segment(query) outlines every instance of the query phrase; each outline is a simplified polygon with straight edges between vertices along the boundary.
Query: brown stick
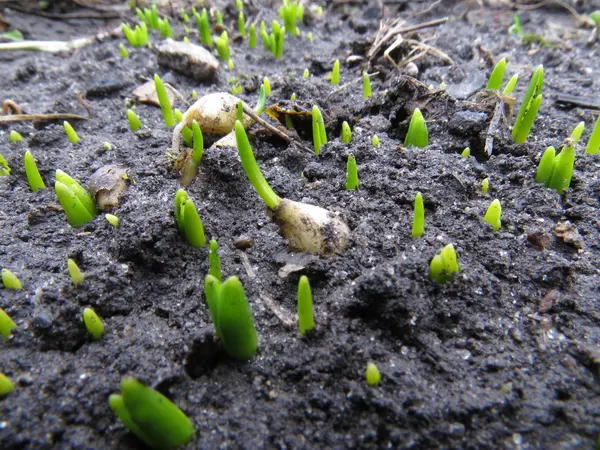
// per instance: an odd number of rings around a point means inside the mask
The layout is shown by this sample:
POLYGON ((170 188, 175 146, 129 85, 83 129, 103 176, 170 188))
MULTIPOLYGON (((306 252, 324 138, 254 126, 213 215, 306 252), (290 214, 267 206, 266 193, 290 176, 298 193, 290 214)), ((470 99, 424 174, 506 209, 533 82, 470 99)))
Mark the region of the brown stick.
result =
POLYGON ((82 120, 88 120, 88 117, 86 117, 74 114, 63 114, 59 113, 57 114, 19 114, 4 116, 0 117, 0 123, 5 123, 27 121, 33 121, 38 120, 47 121, 63 119, 82 120))

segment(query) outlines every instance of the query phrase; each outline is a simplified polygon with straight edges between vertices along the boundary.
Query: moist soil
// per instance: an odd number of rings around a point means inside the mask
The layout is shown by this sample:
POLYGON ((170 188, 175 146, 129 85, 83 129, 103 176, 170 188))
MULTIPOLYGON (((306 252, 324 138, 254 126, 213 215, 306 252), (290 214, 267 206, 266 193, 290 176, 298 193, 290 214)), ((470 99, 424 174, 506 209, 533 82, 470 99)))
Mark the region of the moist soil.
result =
MULTIPOLYGON (((516 11, 503 5, 444 2, 398 2, 384 6, 376 2, 327 3, 322 17, 307 12, 301 38, 287 36, 282 60, 238 37, 234 4, 218 4, 230 29, 234 70, 222 65, 213 81, 198 81, 160 65, 153 49, 131 49, 128 60, 119 56, 123 36, 109 37, 68 53, 1 52, 0 97, 16 101, 26 113, 86 113, 76 98, 79 92, 93 115, 88 121, 71 121, 82 140, 71 146, 59 121, 2 125, 0 147, 13 172, 0 180, 0 265, 20 277, 24 290, 0 289, 0 306, 18 323, 11 340, 0 345, 0 370, 15 382, 15 390, 0 400, 0 447, 4 449, 135 449, 144 447, 116 418, 106 402, 124 376, 133 376, 163 392, 193 420, 198 437, 186 449, 246 448, 510 448, 594 449, 600 427, 600 274, 600 158, 583 152, 598 112, 558 100, 567 93, 598 104, 600 62, 597 43, 587 44, 592 29, 580 26, 574 16, 559 6, 520 11, 523 31, 544 35, 545 42, 525 42, 508 31, 516 11), (345 219, 352 233, 346 252, 327 258, 291 252, 245 176, 234 148, 207 149, 194 182, 186 190, 197 206, 208 237, 218 239, 224 276, 237 275, 244 283, 259 335, 259 354, 249 362, 232 361, 219 350, 203 295, 203 279, 208 270, 208 248, 193 248, 179 235, 172 210, 180 178, 166 155, 172 137, 157 107, 140 103, 135 109, 145 128, 133 134, 125 116, 132 90, 158 73, 191 103, 192 95, 232 90, 234 76, 243 89, 239 97, 255 105, 262 77, 269 76, 273 90, 266 103, 306 110, 316 103, 322 109, 330 141, 317 157, 297 143, 290 144, 256 124, 249 130, 250 140, 265 177, 280 196, 325 207, 345 219), (121 221, 116 230, 101 215, 81 228, 69 227, 52 188, 56 168, 86 183, 98 168, 110 164, 128 168, 130 184, 120 205, 112 211, 121 221), (508 58, 507 77, 519 74, 515 107, 519 106, 534 66, 545 64, 544 102, 527 143, 518 146, 511 141, 509 116, 499 122, 491 158, 483 150, 494 109, 494 96, 480 96, 495 61, 508 58), (417 59, 414 66, 394 68, 381 52, 369 63, 367 56, 382 18, 403 17, 410 26, 448 16, 448 23, 403 35, 446 53, 454 64, 432 51, 417 59), (535 183, 535 171, 543 150, 550 144, 559 149, 577 122, 586 121, 570 188, 562 194, 535 183), (302 273, 310 279, 314 299, 316 330, 302 338, 296 324, 297 281, 302 273), (429 261, 445 244, 454 243, 461 268, 454 280, 441 285, 429 279, 429 261), (414 107, 420 107, 429 127, 429 145, 422 149, 402 145, 414 107), (32 150, 48 189, 31 193, 21 164, 25 150, 32 150), (93 306, 107 329, 99 341, 91 341, 82 322, 82 308, 93 306), (419 191, 425 199, 425 234, 416 240, 411 237, 413 200, 419 191), (357 191, 344 190, 347 156, 356 155, 361 185, 357 191), (503 209, 501 229, 496 232, 482 219, 489 204, 498 197, 503 209), (356 82, 340 90, 326 79, 336 57, 341 60, 341 84, 356 82), (72 257, 85 274, 85 283, 73 287, 66 266, 72 257), (375 362, 383 376, 377 388, 365 384, 367 362, 375 362), (372 73, 373 97, 363 99, 361 71, 372 73), (341 144, 339 136, 343 119, 353 127, 353 143, 341 144), (24 135, 23 143, 10 144, 7 133, 14 128, 24 135), (481 194, 482 179, 489 178, 489 193, 481 194), (471 147, 472 157, 461 157, 463 148, 471 147), (372 145, 373 134, 381 140, 379 148, 372 145)), ((49 18, 4 8, 4 18, 27 39, 66 40, 112 30, 133 11, 113 20, 49 18)), ((276 8, 254 3, 246 6, 247 19, 276 19, 276 8)), ((297 140, 312 149, 310 118, 296 116, 297 140)), ((407 40, 389 54, 396 63, 418 54, 407 40)), ((70 3, 57 3, 51 13, 90 12, 70 3)), ((172 20, 175 38, 183 39, 183 23, 172 20)), ((600 7, 592 2, 577 8, 582 15, 600 7)), ((155 46, 162 38, 153 30, 151 40, 155 46)), ((217 138, 206 135, 207 148, 217 138)))

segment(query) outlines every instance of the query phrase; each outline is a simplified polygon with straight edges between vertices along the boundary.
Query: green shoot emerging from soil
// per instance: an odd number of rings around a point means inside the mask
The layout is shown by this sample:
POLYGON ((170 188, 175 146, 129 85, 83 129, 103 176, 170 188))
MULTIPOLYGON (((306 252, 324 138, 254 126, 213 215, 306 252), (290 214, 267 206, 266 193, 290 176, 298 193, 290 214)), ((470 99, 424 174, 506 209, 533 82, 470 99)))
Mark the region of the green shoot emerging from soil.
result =
POLYGON ((120 56, 125 59, 128 58, 129 58, 129 53, 126 47, 121 43, 119 45, 120 56))
POLYGON ((223 31, 221 35, 215 40, 217 51, 221 60, 226 61, 230 61, 230 55, 229 40, 228 36, 227 31, 223 31))
POLYGON ((130 128, 132 132, 135 132, 142 128, 143 126, 141 121, 134 111, 128 108, 127 112, 127 116, 130 128))
POLYGON ((425 216, 423 199, 421 193, 417 192, 414 204, 414 213, 412 231, 412 237, 417 238, 423 235, 424 231, 425 216))
POLYGON ((372 91, 370 79, 367 73, 363 71, 363 95, 365 99, 367 99, 372 95, 372 91))
POLYGON ((142 22, 138 25, 136 25, 135 29, 131 29, 127 24, 123 23, 121 24, 121 28, 127 40, 132 47, 137 48, 144 46, 148 43, 148 31, 147 27, 146 22, 142 22))
POLYGON ((1 372, 0 373, 0 397, 2 397, 10 393, 14 388, 12 381, 1 372))
POLYGON ((272 94, 271 93, 272 91, 271 88, 270 79, 269 81, 268 77, 264 77, 263 82, 263 84, 265 88, 265 92, 267 96, 272 94))
POLYGON ((281 27, 279 23, 275 19, 272 22, 272 30, 271 34, 269 38, 270 42, 270 49, 274 56, 278 59, 282 57, 283 53, 285 38, 286 27, 281 27))
POLYGON ((64 172, 60 170, 56 170, 55 179, 55 190, 59 201, 64 210, 70 225, 74 227, 79 227, 84 225, 95 217, 97 213, 95 204, 89 193, 75 180, 69 176, 64 172))
POLYGON ((9 176, 11 172, 11 170, 8 164, 8 163, 2 154, 0 152, 0 176, 9 176))
POLYGON ((10 135, 9 133, 9 138, 12 143, 22 142, 23 141, 23 137, 20 133, 15 130, 11 130, 10 135))
POLYGON ((194 15, 196 19, 199 35, 201 43, 209 47, 213 47, 213 41, 212 37, 211 30, 208 18, 208 14, 206 8, 203 8, 201 14, 195 12, 194 15))
POLYGON ((471 156, 471 151, 469 147, 468 147, 464 149, 461 154, 462 157, 467 158, 470 156, 471 156))
POLYGON ((99 340, 102 336, 104 332, 104 326, 101 320, 92 308, 85 308, 83 312, 83 319, 87 330, 91 336, 94 341, 99 340))
POLYGON ((487 89, 496 90, 500 90, 504 79, 506 67, 506 59, 502 58, 496 65, 493 70, 488 81, 487 89))
POLYGON ((291 1, 287 0, 283 0, 283 6, 279 9, 279 13, 280 17, 284 20, 284 24, 286 29, 290 35, 294 36, 298 36, 300 33, 297 27, 297 22, 302 20, 300 12, 303 16, 303 6, 299 5, 297 0, 291 1))
POLYGON ((378 385, 380 383, 381 377, 379 370, 376 365, 372 362, 369 362, 367 366, 366 373, 366 380, 368 385, 373 387, 378 385))
POLYGON ((8 269, 4 268, 1 273, 1 277, 4 288, 18 290, 22 289, 22 285, 19 279, 8 269))
POLYGON ((333 68, 331 74, 331 84, 334 85, 338 85, 340 82, 340 63, 338 58, 334 63, 333 68))
POLYGON ((303 76, 303 78, 307 79, 310 78, 310 73, 308 69, 304 69, 303 76))
POLYGON ((503 95, 508 95, 512 93, 518 81, 518 74, 514 74, 507 83, 503 91, 503 95))
POLYGON ((194 429, 192 421, 175 405, 166 397, 157 391, 141 383, 133 378, 124 378, 121 382, 121 394, 112 394, 109 398, 110 407, 124 425, 150 448, 156 450, 175 449, 189 442, 194 437, 194 429))
POLYGON ((315 152, 315 155, 319 156, 322 146, 328 142, 324 121, 320 109, 315 104, 312 109, 312 124, 313 140, 315 152))
POLYGON ((377 148, 380 146, 380 140, 377 135, 373 135, 372 140, 372 145, 377 148))
POLYGON ((585 152, 592 155, 597 154, 600 149, 600 117, 599 115, 588 142, 585 152))
POLYGON ((116 216, 112 214, 107 213, 106 215, 105 213, 105 218, 114 228, 118 228, 119 226, 119 218, 116 216))
POLYGON ((342 143, 350 143, 352 140, 352 133, 349 125, 347 121, 343 121, 342 126, 341 139, 342 143))
POLYGON ((4 342, 8 342, 9 339, 12 335, 12 329, 17 327, 16 323, 12 320, 8 314, 6 314, 0 307, 0 334, 2 337, 4 342))
POLYGON ((169 20, 165 17, 164 19, 159 19, 159 24, 158 28, 160 33, 163 38, 172 38, 173 36, 169 20))
POLYGON ((459 266, 455 250, 452 244, 447 244, 441 251, 433 257, 430 263, 430 278, 440 283, 444 283, 453 279, 455 273, 459 272, 459 266))
POLYGON ((192 120, 192 135, 193 151, 187 155, 182 171, 180 182, 181 186, 186 186, 190 184, 197 173, 198 167, 203 157, 204 151, 204 141, 202 132, 196 120, 192 120))
POLYGON ((34 159, 30 151, 27 151, 24 156, 24 165, 27 179, 31 189, 33 192, 37 192, 38 190, 46 188, 46 187, 40 174, 34 159))
POLYGON ((582 135, 585 128, 585 122, 582 121, 575 127, 571 134, 571 139, 573 140, 573 144, 576 145, 579 141, 582 135))
POLYGON ((80 269, 76 263, 73 259, 69 258, 68 261, 68 265, 67 263, 69 273, 71 277, 72 283, 76 286, 80 284, 84 281, 84 277, 80 269))
POLYGON ((541 65, 536 68, 533 74, 528 88, 518 113, 513 127, 512 134, 513 139, 517 144, 524 143, 528 137, 542 102, 542 94, 544 74, 543 66, 541 65))
POLYGON ((298 287, 298 322, 301 336, 304 336, 306 332, 314 328, 314 320, 312 296, 310 284, 308 278, 304 275, 302 275, 299 280, 298 287))
POLYGON ((494 231, 498 231, 501 227, 501 220, 502 210, 500 202, 498 199, 494 199, 488 208, 484 217, 484 220, 490 224, 494 230, 494 231))
POLYGON ((215 20, 218 25, 223 26, 224 26, 222 14, 218 8, 215 12, 215 20))
POLYGON ((415 108, 412 116, 407 134, 404 142, 404 146, 412 145, 419 148, 425 148, 428 144, 428 131, 427 126, 422 114, 418 108, 415 108))
POLYGON ((575 148, 571 145, 565 145, 559 154, 554 157, 552 172, 546 185, 548 187, 557 190, 558 193, 562 193, 565 189, 569 187, 574 167, 575 159, 575 148))
POLYGON ((205 278, 204 287, 204 291, 206 302, 210 312, 211 318, 215 331, 216 336, 220 338, 220 333, 218 327, 219 322, 218 319, 218 309, 221 287, 221 283, 219 279, 209 273, 205 278))
POLYGON ((220 282, 222 278, 221 263, 219 254, 218 243, 214 239, 210 241, 209 252, 209 274, 213 276, 220 282))
POLYGON ((345 187, 348 190, 354 190, 358 189, 359 181, 357 167, 355 157, 349 154, 347 162, 347 177, 345 187))
POLYGON ((178 189, 175 200, 175 213, 177 225, 179 229, 184 235, 189 244, 196 248, 200 248, 206 246, 206 241, 203 224, 200 218, 194 203, 183 189, 178 189))
POLYGON ((68 121, 64 121, 63 126, 66 134, 70 142, 74 145, 78 143, 79 139, 78 135, 68 121))
POLYGON ((246 27, 245 17, 243 11, 239 11, 238 20, 238 31, 240 35, 244 38, 247 36, 246 27))
POLYGON ((174 126, 176 122, 169 97, 166 90, 161 78, 156 74, 154 74, 155 87, 166 126, 169 128, 174 126))
POLYGON ((536 175, 536 182, 542 184, 547 185, 552 173, 554 165, 555 157, 556 152, 554 147, 550 146, 545 150, 539 163, 536 175))
POLYGON ((256 26, 255 24, 251 24, 249 28, 249 38, 248 42, 249 48, 254 49, 255 49, 257 45, 256 30, 256 26))
POLYGON ((489 178, 484 178, 486 179, 482 180, 481 187, 481 191, 483 194, 487 194, 489 190, 489 178))

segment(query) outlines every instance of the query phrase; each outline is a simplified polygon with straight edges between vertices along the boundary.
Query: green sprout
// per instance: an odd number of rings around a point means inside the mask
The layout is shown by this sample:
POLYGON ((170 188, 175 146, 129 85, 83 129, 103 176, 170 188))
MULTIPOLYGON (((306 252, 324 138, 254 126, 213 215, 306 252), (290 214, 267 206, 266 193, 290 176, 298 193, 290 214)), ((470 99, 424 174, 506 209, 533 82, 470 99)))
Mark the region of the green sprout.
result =
POLYGON ((5 375, 1 372, 0 373, 0 397, 4 396, 11 392, 14 388, 14 386, 11 380, 5 375))
POLYGON ((196 19, 197 25, 198 30, 201 43, 209 47, 213 47, 213 41, 211 32, 211 28, 209 23, 208 14, 206 8, 203 8, 202 13, 193 12, 196 19))
POLYGON ((281 26, 276 20, 272 20, 272 31, 270 37, 270 48, 273 55, 278 59, 282 57, 284 48, 285 36, 286 28, 281 26))
POLYGON ((243 8, 243 0, 237 0, 235 1, 236 7, 236 9, 240 10, 240 12, 243 8))
POLYGON ((430 278, 440 283, 444 283, 453 279, 455 273, 459 272, 459 266, 456 253, 453 245, 448 243, 441 251, 433 257, 430 263, 430 278))
POLYGON ((314 148, 315 150, 315 154, 317 157, 320 153, 322 146, 328 142, 324 121, 320 109, 315 104, 312 109, 312 127, 314 148))
POLYGON ((183 115, 182 111, 177 108, 174 111, 175 122, 178 123, 180 123, 183 119, 183 115))
POLYGON ((297 95, 294 91, 290 97, 290 101, 292 101, 292 102, 297 100, 297 95))
POLYGON ((417 238, 423 235, 424 231, 425 215, 423 198, 421 193, 417 192, 415 199, 414 206, 414 213, 412 231, 412 237, 417 238))
POLYGON ((367 366, 366 373, 366 380, 368 385, 373 387, 378 385, 380 383, 381 377, 379 370, 376 365, 372 362, 369 362, 367 366))
POLYGON ((111 151, 113 148, 112 144, 109 142, 104 142, 103 145, 104 150, 109 151, 111 151))
POLYGON ((119 218, 116 216, 112 214, 107 213, 106 215, 105 213, 105 218, 114 228, 118 228, 119 226, 119 218))
POLYGON ((304 275, 302 275, 299 280, 298 287, 298 322, 301 336, 304 336, 307 331, 314 329, 314 320, 312 294, 309 279, 304 275))
POLYGON ((210 275, 214 276, 218 281, 221 281, 222 274, 221 271, 221 263, 218 248, 218 242, 214 239, 210 241, 209 250, 209 271, 210 275))
POLYGON ((191 96, 192 100, 197 100, 198 96, 197 92, 194 88, 194 90, 192 90, 191 96))
POLYGON ((260 24, 260 28, 259 33, 263 41, 263 43, 265 51, 271 51, 271 42, 270 37, 266 29, 266 24, 264 20, 262 20, 260 24))
POLYGON ((205 278, 204 287, 204 291, 205 297, 209 310, 212 322, 215 330, 215 334, 220 338, 220 333, 218 327, 219 323, 218 318, 218 311, 220 294, 222 286, 220 280, 211 274, 208 274, 205 278))
MULTIPOLYGON (((239 84, 233 87, 232 90, 232 95, 237 95, 243 91, 243 87, 239 84)), ((233 70, 235 68, 235 64, 233 60, 234 59, 229 59, 227 63, 228 67, 229 70, 233 70)))
POLYGON ((46 188, 43 180, 40 174, 34 159, 29 149, 24 156, 24 165, 27 179, 31 189, 33 192, 37 192, 38 190, 46 188))
POLYGON ((513 140, 518 144, 524 143, 527 140, 537 114, 541 105, 544 73, 542 64, 536 68, 533 74, 528 88, 518 113, 513 127, 512 134, 513 140))
POLYGON ((310 77, 310 73, 308 69, 305 69, 303 73, 303 78, 307 79, 308 78, 310 77))
POLYGON ((9 133, 9 138, 12 143, 22 142, 23 141, 23 137, 20 133, 15 130, 11 130, 10 135, 9 133))
POLYGON ((16 324, 5 311, 0 308, 0 334, 2 337, 4 342, 8 342, 9 338, 12 336, 12 330, 18 326, 16 324))
POLYGON ((461 155, 462 157, 467 158, 470 156, 471 156, 471 151, 469 147, 467 147, 462 151, 461 155))
POLYGON ((592 155, 597 154, 600 149, 600 116, 598 116, 597 120, 585 150, 586 153, 592 155))
POLYGON ((143 127, 142 123, 138 116, 136 114, 132 109, 128 109, 127 112, 127 116, 129 123, 131 131, 134 132, 138 131, 139 129, 143 127))
POLYGON ((269 81, 268 77, 264 77, 263 80, 263 84, 265 88, 265 92, 268 97, 269 94, 270 96, 272 91, 271 88, 270 79, 269 81))
POLYGON ((175 117, 172 108, 170 100, 165 87, 162 80, 158 74, 154 74, 155 90, 156 90, 164 120, 167 127, 173 127, 175 124, 175 117))
POLYGON ((189 23, 190 21, 189 15, 186 12, 184 8, 180 8, 180 14, 181 18, 184 23, 189 23))
POLYGON ((110 407, 127 429, 152 449, 156 450, 175 449, 189 442, 194 436, 194 429, 193 422, 174 404, 166 397, 154 389, 143 384, 131 377, 126 377, 120 382, 121 394, 113 394, 109 396, 109 403, 110 407))
POLYGON ((504 79, 506 67, 506 59, 502 58, 496 65, 493 70, 491 74, 486 88, 492 90, 500 90, 504 79))
POLYGON ((129 58, 129 53, 126 47, 121 43, 119 45, 120 56, 125 59, 128 58, 129 58))
POLYGON ((240 120, 238 121, 243 122, 243 102, 240 100, 237 105, 237 120, 240 120))
POLYGON ((11 170, 9 166, 7 161, 1 153, 0 154, 0 176, 9 176, 11 172, 11 170))
POLYGON ((585 128, 585 122, 582 121, 575 127, 571 134, 571 137, 573 141, 573 144, 576 145, 579 141, 580 140, 582 135, 585 128))
POLYGON ((300 12, 302 11, 303 16, 303 8, 301 11, 297 0, 291 1, 287 0, 283 0, 283 6, 279 9, 279 13, 280 17, 284 20, 284 24, 287 31, 293 36, 298 36, 300 33, 297 27, 297 22, 302 20, 300 12))
POLYGON ((229 40, 228 36, 227 31, 223 31, 221 35, 216 38, 215 42, 218 54, 221 60, 226 61, 230 61, 230 55, 229 40))
POLYGON ((575 148, 571 145, 565 145, 559 154, 554 157, 552 172, 547 182, 546 186, 553 189, 557 190, 558 193, 562 193, 565 189, 569 187, 574 167, 575 157, 575 148))
POLYGON ((507 83, 503 91, 503 95, 508 95, 512 93, 519 79, 518 74, 514 74, 507 83))
POLYGON ((493 227, 494 231, 498 231, 501 227, 501 220, 502 210, 500 202, 498 199, 494 199, 488 208, 484 217, 484 220, 490 224, 493 227))
POLYGON ((404 142, 404 146, 412 145, 419 148, 425 148, 428 144, 428 131, 427 126, 422 114, 419 109, 420 108, 415 108, 412 116, 407 134, 404 142))
POLYGON ((187 155, 183 165, 180 183, 182 186, 186 186, 190 184, 197 173, 199 165, 203 157, 204 151, 204 141, 202 132, 196 120, 192 121, 192 130, 188 129, 192 136, 191 141, 193 147, 193 151, 187 155))
POLYGON ((217 9, 215 12, 215 20, 218 25, 223 26, 224 26, 222 13, 217 9))
POLYGON ((67 263, 69 274, 70 274, 72 283, 76 286, 80 284, 84 281, 84 276, 76 263, 73 259, 69 258, 67 263))
POLYGON ((553 171, 556 153, 555 148, 550 145, 545 151, 542 156, 540 160, 536 174, 536 183, 547 185, 549 181, 553 171))
POLYGON ((205 247, 206 241, 203 224, 199 216, 193 200, 189 198, 187 194, 183 189, 179 189, 176 195, 175 203, 176 209, 175 208, 176 221, 179 229, 185 236, 189 244, 197 248, 205 247))
POLYGON ((331 74, 331 84, 334 85, 338 85, 340 81, 340 64, 339 59, 336 59, 333 66, 331 74))
POLYGON ((349 125, 347 121, 343 121, 342 126, 341 139, 342 143, 350 143, 352 140, 352 132, 349 125))
POLYGON ((69 140, 73 145, 77 144, 80 139, 79 138, 77 134, 71 125, 66 121, 64 121, 63 126, 66 134, 69 140))
POLYGON ((377 148, 380 146, 380 140, 378 136, 377 135, 373 135, 372 140, 372 145, 377 148))
POLYGON ((346 190, 354 190, 358 189, 359 181, 357 167, 355 157, 349 154, 347 162, 347 175, 346 182, 345 186, 346 190))
POLYGON ((18 290, 22 289, 22 285, 20 281, 9 269, 3 268, 1 274, 2 283, 6 289, 18 290))
POLYGON ((239 10, 238 21, 238 31, 244 39, 247 35, 246 29, 245 18, 243 11, 239 10))
POLYGON ((170 24, 169 19, 165 17, 164 19, 159 19, 159 24, 158 28, 160 33, 163 38, 171 38, 173 37, 172 30, 170 24))
POLYGON ((104 326, 101 320, 92 308, 86 307, 83 312, 83 320, 87 330, 92 337, 93 340, 99 340, 104 332, 104 326))
POLYGON ((482 180, 481 187, 481 191, 483 194, 487 194, 489 189, 489 178, 486 178, 482 180))
POLYGON ((74 227, 79 227, 84 225, 93 219, 97 213, 95 205, 93 200, 89 193, 75 180, 61 170, 56 170, 55 180, 55 189, 57 197, 67 216, 69 224, 74 227))
POLYGON ((256 27, 254 23, 250 25, 249 30, 249 38, 248 42, 249 48, 254 49, 256 48, 257 44, 256 31, 256 27))
POLYGON ((138 25, 136 25, 135 29, 131 29, 127 24, 123 23, 121 24, 121 28, 127 40, 132 47, 137 48, 144 46, 148 43, 148 31, 147 27, 146 22, 142 22, 138 25))
POLYGON ((367 99, 372 95, 372 91, 370 79, 367 73, 363 71, 363 94, 365 99, 367 99))
POLYGON ((312 43, 314 39, 313 34, 312 32, 308 32, 306 36, 308 41, 311 43, 312 43))
POLYGON ((509 33, 514 34, 517 36, 522 38, 524 34, 522 28, 519 15, 518 14, 514 14, 513 19, 513 23, 509 29, 509 33))
POLYGON ((264 110, 266 105, 266 89, 264 84, 261 84, 259 92, 259 96, 255 110, 256 114, 260 116, 264 110))

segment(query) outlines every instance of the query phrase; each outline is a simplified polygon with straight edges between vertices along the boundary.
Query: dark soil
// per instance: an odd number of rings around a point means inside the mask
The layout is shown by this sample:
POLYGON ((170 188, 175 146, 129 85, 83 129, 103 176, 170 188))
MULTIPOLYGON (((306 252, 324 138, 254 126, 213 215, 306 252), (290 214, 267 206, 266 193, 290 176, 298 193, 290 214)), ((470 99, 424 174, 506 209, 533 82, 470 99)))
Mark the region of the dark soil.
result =
MULTIPOLYGON (((82 141, 72 147, 65 135, 61 123, 21 123, 0 128, 0 151, 12 165, 12 176, 0 178, 0 263, 23 281, 23 291, 0 290, 0 306, 19 324, 10 343, 0 344, 0 370, 15 382, 15 390, 0 401, 0 449, 131 449, 143 446, 115 418, 106 401, 125 375, 134 376, 164 392, 193 419, 199 437, 185 448, 532 448, 557 449, 594 448, 600 426, 600 214, 600 158, 582 152, 596 117, 593 112, 555 101, 566 93, 597 101, 600 90, 598 44, 586 45, 591 29, 580 28, 566 9, 548 7, 520 13, 525 33, 544 33, 550 45, 525 44, 507 31, 515 11, 504 7, 443 1, 418 17, 433 3, 401 2, 385 6, 384 17, 404 16, 410 25, 448 16, 448 24, 411 34, 449 55, 454 66, 431 54, 416 61, 422 86, 380 56, 369 69, 365 61, 346 63, 349 54, 364 56, 379 29, 380 2, 325 5, 325 15, 300 28, 316 39, 287 37, 281 62, 262 49, 248 50, 246 42, 233 39, 234 71, 221 67, 216 81, 200 83, 159 65, 152 49, 131 50, 129 60, 120 58, 117 36, 66 54, 1 52, 0 99, 13 98, 27 113, 84 112, 75 94, 81 92, 94 115, 89 121, 72 121, 82 141), (224 276, 238 275, 244 283, 260 336, 258 357, 246 363, 230 361, 217 350, 203 293, 208 249, 192 249, 177 232, 172 211, 179 178, 165 157, 171 136, 157 107, 141 104, 135 108, 146 128, 133 135, 126 120, 126 101, 132 90, 157 72, 187 98, 233 88, 228 79, 236 75, 244 85, 243 99, 254 105, 262 77, 269 76, 274 89, 267 104, 287 101, 294 91, 303 105, 321 105, 330 141, 318 158, 254 125, 249 138, 266 177, 279 195, 328 208, 344 217, 353 233, 347 252, 327 259, 291 253, 242 170, 234 149, 207 150, 196 181, 186 189, 197 205, 209 237, 219 240, 224 276), (494 107, 468 97, 484 87, 492 67, 488 55, 508 57, 507 77, 518 72, 517 106, 535 65, 545 65, 544 102, 527 144, 515 145, 504 122, 489 160, 482 150, 494 107), (86 183, 95 170, 108 163, 128 167, 132 183, 116 213, 122 225, 116 230, 101 216, 78 230, 69 226, 52 189, 55 169, 60 169, 86 183), (558 148, 581 119, 587 123, 579 148, 571 188, 561 195, 534 182, 535 171, 542 151, 550 144, 558 148), (302 339, 295 324, 297 280, 302 273, 309 277, 313 290, 317 328, 311 336, 302 339), (446 243, 455 243, 461 268, 454 280, 441 286, 428 279, 428 262, 446 243), (325 77, 337 57, 342 61, 342 83, 359 80, 362 70, 380 71, 373 81, 373 97, 364 101, 360 82, 336 93, 325 77), (402 148, 412 109, 419 106, 429 124, 430 144, 426 149, 402 148), (49 189, 32 194, 25 179, 22 157, 30 148, 49 189), (90 340, 81 320, 82 308, 91 305, 104 320, 107 332, 97 343, 90 340), (412 205, 417 190, 424 194, 426 213, 425 236, 411 239, 412 205), (356 155, 361 185, 357 192, 344 190, 347 154, 356 155), (502 228, 496 233, 481 218, 495 197, 503 206, 502 228), (66 267, 68 257, 75 259, 87 277, 83 285, 72 287, 66 267), (364 369, 373 360, 383 374, 380 387, 367 387, 364 369), (556 234, 556 225, 568 221, 580 237, 573 242, 556 234), (343 119, 353 126, 354 142, 344 146, 338 138, 343 119), (25 135, 23 144, 8 143, 11 128, 25 135), (480 194, 481 180, 490 177, 490 193, 480 194), (254 243, 243 251, 235 247, 240 238, 254 243), (290 274, 279 271, 288 263, 301 266, 290 274), (474 156, 464 159, 459 153, 468 145, 474 156), (374 133, 382 140, 379 149, 370 145, 374 133)), ((71 39, 113 29, 121 20, 46 19, 5 8, 0 13, 29 39, 71 39)), ((232 3, 220 6, 235 37, 236 15, 232 3)), ((303 143, 310 147, 310 123, 296 122, 303 143)), ((407 56, 408 46, 391 53, 396 62, 407 56)), ((260 16, 271 22, 276 8, 263 8, 260 16)), ((578 10, 586 14, 600 6, 592 1, 578 10)), ((253 21, 260 9, 246 6, 247 16, 253 21)), ((175 24, 175 36, 181 40, 184 26, 175 24)))

